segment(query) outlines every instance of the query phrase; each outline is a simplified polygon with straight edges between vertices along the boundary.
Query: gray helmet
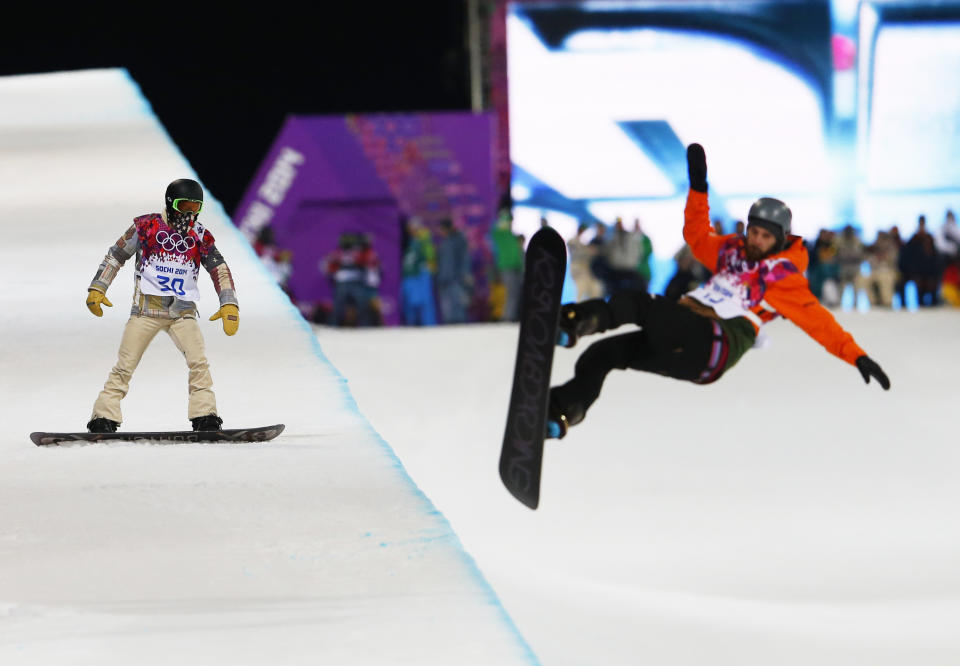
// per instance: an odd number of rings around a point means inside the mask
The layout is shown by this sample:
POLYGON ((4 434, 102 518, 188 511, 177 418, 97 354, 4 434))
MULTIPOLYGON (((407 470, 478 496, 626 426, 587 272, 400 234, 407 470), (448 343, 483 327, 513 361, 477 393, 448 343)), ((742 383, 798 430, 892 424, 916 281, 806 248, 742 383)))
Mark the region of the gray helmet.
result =
POLYGON ((748 213, 748 225, 757 225, 773 233, 777 238, 776 250, 783 249, 787 237, 791 232, 791 226, 792 214, 789 208, 781 201, 775 198, 763 197, 753 203, 748 213))

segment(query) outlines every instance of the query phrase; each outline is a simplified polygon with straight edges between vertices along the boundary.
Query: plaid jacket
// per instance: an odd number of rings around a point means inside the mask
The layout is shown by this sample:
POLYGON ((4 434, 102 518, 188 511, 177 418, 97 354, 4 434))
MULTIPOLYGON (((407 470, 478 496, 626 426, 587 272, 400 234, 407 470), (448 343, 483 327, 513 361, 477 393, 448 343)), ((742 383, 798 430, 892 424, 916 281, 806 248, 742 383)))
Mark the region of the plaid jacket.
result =
MULTIPOLYGON (((121 267, 136 254, 136 270, 131 315, 176 319, 185 316, 196 317, 197 310, 194 302, 180 299, 175 296, 160 296, 141 293, 140 284, 140 271, 152 245, 152 237, 158 224, 166 219, 164 214, 151 214, 135 218, 134 223, 108 250, 88 288, 106 293, 121 267)), ((235 287, 231 273, 220 252, 216 248, 212 234, 207 229, 202 229, 202 236, 197 238, 198 250, 193 262, 198 262, 211 275, 221 306, 228 304, 238 305, 235 287)))

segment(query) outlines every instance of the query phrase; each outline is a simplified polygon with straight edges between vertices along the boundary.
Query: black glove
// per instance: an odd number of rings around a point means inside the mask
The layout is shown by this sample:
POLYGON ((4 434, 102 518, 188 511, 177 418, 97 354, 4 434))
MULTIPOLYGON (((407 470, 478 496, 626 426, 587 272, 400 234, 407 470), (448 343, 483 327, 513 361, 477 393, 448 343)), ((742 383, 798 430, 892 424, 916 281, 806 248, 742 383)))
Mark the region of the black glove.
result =
POLYGON ((708 187, 706 178, 707 174, 707 170, 705 154, 703 147, 700 144, 694 143, 688 146, 687 153, 688 173, 690 188, 699 192, 707 192, 708 187))
POLYGON ((890 381, 879 365, 865 354, 856 359, 856 365, 866 383, 869 383, 871 376, 875 378, 884 390, 889 390, 890 386, 890 381))

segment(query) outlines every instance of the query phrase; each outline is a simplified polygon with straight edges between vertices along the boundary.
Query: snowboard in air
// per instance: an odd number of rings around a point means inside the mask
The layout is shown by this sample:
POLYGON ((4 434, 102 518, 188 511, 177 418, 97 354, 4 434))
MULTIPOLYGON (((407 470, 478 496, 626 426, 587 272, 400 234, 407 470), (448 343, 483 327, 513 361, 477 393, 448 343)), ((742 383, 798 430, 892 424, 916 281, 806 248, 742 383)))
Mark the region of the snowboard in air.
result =
POLYGON ((551 373, 566 265, 566 247, 563 238, 551 227, 541 227, 531 238, 526 254, 515 369, 499 465, 501 480, 514 497, 532 510, 538 507, 551 373))
POLYGON ((172 444, 177 443, 215 443, 266 442, 275 438, 285 429, 283 423, 270 426, 240 429, 230 429, 215 431, 182 431, 134 432, 92 433, 88 432, 70 433, 58 433, 32 432, 30 438, 38 446, 124 441, 172 444))

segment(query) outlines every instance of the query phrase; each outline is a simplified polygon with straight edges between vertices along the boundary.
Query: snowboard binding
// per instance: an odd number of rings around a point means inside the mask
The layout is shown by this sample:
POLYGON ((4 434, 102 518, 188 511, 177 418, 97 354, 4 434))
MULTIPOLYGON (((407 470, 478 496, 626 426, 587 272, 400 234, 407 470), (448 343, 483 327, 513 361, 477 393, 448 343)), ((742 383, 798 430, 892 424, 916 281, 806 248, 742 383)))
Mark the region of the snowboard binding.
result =
POLYGON ((606 304, 601 300, 567 304, 561 307, 557 336, 557 345, 566 348, 573 348, 581 337, 606 330, 600 321, 604 313, 600 308, 606 308, 606 304))
POLYGON ((118 422, 102 417, 97 417, 87 422, 87 430, 91 433, 112 433, 117 432, 119 424, 118 422))

